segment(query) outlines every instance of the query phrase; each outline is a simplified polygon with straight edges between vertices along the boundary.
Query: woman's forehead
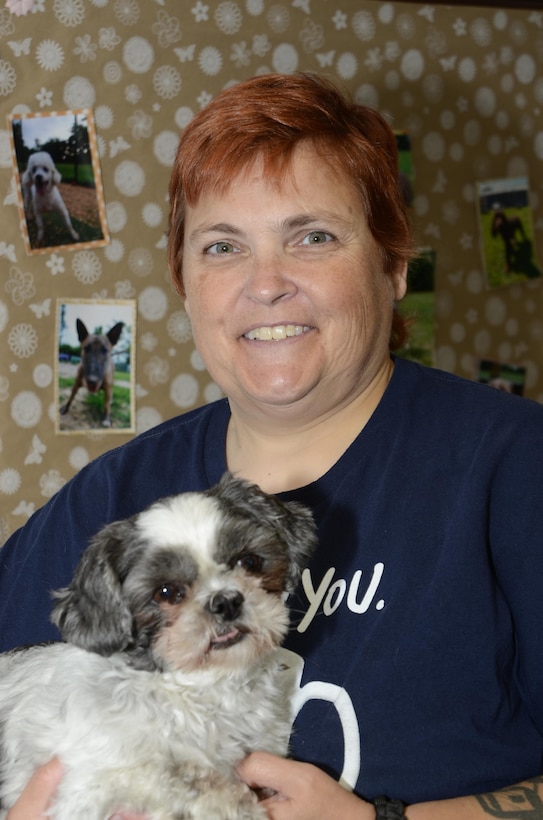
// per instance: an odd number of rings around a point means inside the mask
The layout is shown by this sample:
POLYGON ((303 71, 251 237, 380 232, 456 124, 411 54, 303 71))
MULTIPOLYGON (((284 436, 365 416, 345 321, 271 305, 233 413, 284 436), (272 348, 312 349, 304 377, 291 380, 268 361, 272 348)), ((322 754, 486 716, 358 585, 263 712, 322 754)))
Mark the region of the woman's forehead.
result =
POLYGON ((328 180, 338 189, 347 189, 358 198, 359 192, 355 183, 331 148, 306 141, 296 145, 293 151, 287 155, 279 155, 261 150, 243 164, 232 174, 220 174, 208 178, 203 182, 196 199, 188 204, 194 207, 203 199, 208 201, 215 198, 228 200, 241 187, 245 187, 252 183, 263 184, 271 190, 280 193, 291 193, 295 191, 302 195, 305 188, 314 188, 316 177, 321 181, 328 180))

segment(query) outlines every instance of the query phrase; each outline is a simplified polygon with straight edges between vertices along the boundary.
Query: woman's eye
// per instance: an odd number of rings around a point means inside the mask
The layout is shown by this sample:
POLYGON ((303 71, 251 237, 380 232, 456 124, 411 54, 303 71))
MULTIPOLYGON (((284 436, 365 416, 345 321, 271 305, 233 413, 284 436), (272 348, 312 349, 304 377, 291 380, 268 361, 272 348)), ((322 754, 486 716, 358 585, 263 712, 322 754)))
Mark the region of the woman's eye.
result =
POLYGON ((333 236, 327 232, 322 230, 314 230, 307 234, 304 238, 301 244, 306 245, 318 245, 325 244, 333 240, 333 236))
POLYGON ((222 242, 217 242, 211 245, 206 248, 206 253, 214 255, 224 255, 233 253, 236 249, 230 242, 224 241, 220 241, 222 242))
POLYGON ((334 236, 326 231, 311 231, 307 234, 306 234, 300 243, 300 245, 307 247, 311 245, 326 245, 330 242, 334 242, 334 236))
POLYGON ((237 565, 250 574, 256 574, 262 572, 263 563, 263 559, 255 554, 249 553, 242 556, 237 560, 237 565))
POLYGON ((183 588, 171 583, 164 583, 157 588, 153 596, 153 600, 158 603, 177 604, 184 598, 184 592, 183 588))
POLYGON ((332 238, 329 233, 326 233, 326 231, 311 231, 303 240, 302 245, 323 245, 330 241, 332 238))

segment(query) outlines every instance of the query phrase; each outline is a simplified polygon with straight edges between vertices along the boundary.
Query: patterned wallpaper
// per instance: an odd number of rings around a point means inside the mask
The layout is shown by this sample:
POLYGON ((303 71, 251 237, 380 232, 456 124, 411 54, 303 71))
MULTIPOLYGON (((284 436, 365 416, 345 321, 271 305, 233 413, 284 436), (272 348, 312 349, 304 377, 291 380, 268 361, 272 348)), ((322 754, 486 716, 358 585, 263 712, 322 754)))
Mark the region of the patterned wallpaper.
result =
MULTIPOLYGON (((261 72, 307 70, 325 73, 349 89, 358 100, 384 112, 395 129, 409 133, 413 171, 413 214, 419 242, 435 255, 435 282, 432 302, 435 319, 434 364, 475 379, 481 358, 523 369, 524 393, 543 402, 543 297, 537 267, 543 259, 543 11, 360 0, 32 0, 1 0, 0 17, 0 504, 0 542, 91 458, 173 415, 219 395, 193 346, 189 320, 168 282, 165 260, 166 195, 169 171, 180 130, 222 87, 261 72), (478 181, 523 180, 530 197, 521 214, 528 223, 533 276, 519 275, 490 288, 481 247, 499 247, 483 236, 478 181), (88 332, 104 336, 121 315, 124 332, 113 348, 119 369, 117 402, 126 404, 126 416, 112 418, 111 428, 103 426, 102 416, 86 416, 86 398, 104 401, 80 390, 66 416, 58 412, 78 368, 76 317, 93 313, 88 332), (38 222, 23 211, 23 178, 29 153, 46 146, 63 153, 61 193, 71 215, 76 240, 54 213, 45 217, 44 237, 38 242, 38 222), (74 160, 65 157, 76 142, 82 163, 71 180, 74 160), (21 125, 39 125, 29 144, 22 140, 21 125), (82 182, 82 170, 91 172, 94 159, 96 175, 82 182)), ((503 204, 494 194, 493 209, 503 204)))

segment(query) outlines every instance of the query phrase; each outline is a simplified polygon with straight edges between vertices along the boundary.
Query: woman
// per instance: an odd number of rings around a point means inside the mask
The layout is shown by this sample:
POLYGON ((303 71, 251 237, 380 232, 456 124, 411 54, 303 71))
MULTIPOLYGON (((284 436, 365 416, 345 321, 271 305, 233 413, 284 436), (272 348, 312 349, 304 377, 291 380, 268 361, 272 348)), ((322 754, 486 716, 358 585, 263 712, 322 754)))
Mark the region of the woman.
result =
POLYGON ((227 399, 173 419, 90 464, 4 547, 0 589, 6 645, 58 637, 48 623, 48 590, 66 583, 90 535, 109 520, 127 516, 163 494, 210 487, 227 468, 288 499, 311 505, 319 528, 320 546, 291 605, 299 621, 285 643, 298 674, 297 718, 288 762, 256 752, 240 764, 241 778, 276 791, 265 804, 272 820, 401 817, 411 820, 513 816, 521 803, 542 813, 543 701, 542 605, 543 519, 536 495, 543 480, 543 409, 538 405, 389 356, 404 330, 394 305, 405 293, 406 269, 413 247, 399 186, 394 136, 378 114, 347 102, 332 85, 314 76, 270 76, 250 80, 223 92, 193 120, 183 135, 172 173, 169 260, 172 278, 191 318, 196 346, 227 399))

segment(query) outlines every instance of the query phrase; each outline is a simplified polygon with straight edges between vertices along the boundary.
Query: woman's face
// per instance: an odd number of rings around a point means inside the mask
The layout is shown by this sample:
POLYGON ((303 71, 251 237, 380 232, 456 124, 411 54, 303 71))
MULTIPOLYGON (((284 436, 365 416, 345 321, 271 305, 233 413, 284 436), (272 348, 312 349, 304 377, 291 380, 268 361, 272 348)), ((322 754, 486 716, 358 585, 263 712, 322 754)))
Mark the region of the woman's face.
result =
POLYGON ((314 419, 330 413, 362 394, 389 364, 388 346, 393 302, 405 293, 405 270, 398 271, 392 279, 383 273, 380 250, 368 228, 361 202, 349 180, 337 175, 313 148, 302 147, 295 153, 290 174, 279 186, 264 175, 258 162, 219 196, 204 193, 194 207, 187 207, 183 260, 185 307, 191 318, 195 343, 210 373, 234 405, 245 412, 293 414, 294 418, 314 419))

